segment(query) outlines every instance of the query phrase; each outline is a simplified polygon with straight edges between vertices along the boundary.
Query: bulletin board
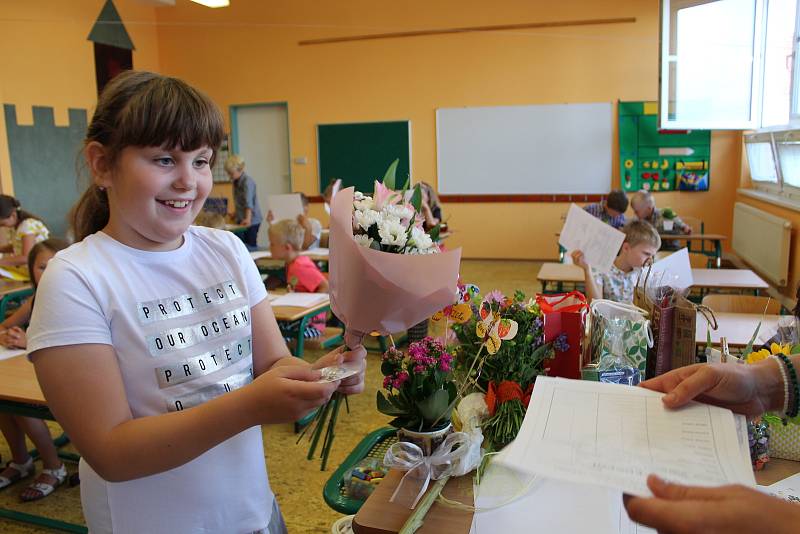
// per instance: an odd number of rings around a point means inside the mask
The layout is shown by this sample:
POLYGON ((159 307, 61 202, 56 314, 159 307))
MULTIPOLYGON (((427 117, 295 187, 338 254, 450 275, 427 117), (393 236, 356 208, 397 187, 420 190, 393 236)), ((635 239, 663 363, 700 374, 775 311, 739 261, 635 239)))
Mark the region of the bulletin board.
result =
POLYGON ((623 189, 627 191, 648 190, 653 192, 676 191, 708 191, 710 184, 710 159, 711 139, 710 130, 659 130, 658 125, 658 102, 618 102, 620 161, 620 178, 623 189))
POLYGON ((320 184, 320 192, 324 190, 329 183, 337 179, 342 179, 342 187, 355 186, 357 190, 367 193, 372 193, 375 180, 381 180, 394 160, 399 159, 396 175, 398 184, 403 184, 410 175, 411 162, 410 149, 410 121, 390 121, 386 122, 352 123, 340 124, 318 124, 318 153, 320 184))

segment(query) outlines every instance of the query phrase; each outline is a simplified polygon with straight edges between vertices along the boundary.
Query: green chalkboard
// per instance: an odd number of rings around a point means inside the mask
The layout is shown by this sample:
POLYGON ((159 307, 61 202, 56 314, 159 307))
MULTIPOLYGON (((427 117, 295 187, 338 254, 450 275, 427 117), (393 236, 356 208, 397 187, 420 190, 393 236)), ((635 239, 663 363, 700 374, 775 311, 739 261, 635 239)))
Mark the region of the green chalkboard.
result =
POLYGON ((410 173, 410 126, 408 121, 381 122, 318 125, 318 154, 320 182, 320 191, 337 178, 342 180, 342 187, 355 186, 356 190, 372 193, 374 180, 381 180, 390 164, 395 160, 399 159, 396 175, 398 184, 404 184, 410 173))

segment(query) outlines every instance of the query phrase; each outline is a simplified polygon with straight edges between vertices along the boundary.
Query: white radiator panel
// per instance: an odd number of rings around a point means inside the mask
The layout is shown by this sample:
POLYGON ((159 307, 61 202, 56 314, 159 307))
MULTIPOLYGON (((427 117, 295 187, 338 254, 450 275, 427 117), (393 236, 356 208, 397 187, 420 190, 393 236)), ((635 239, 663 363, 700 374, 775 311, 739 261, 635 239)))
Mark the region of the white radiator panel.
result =
POLYGON ((787 286, 792 222, 743 203, 737 202, 734 209, 733 234, 732 246, 735 253, 761 274, 778 286, 787 286))

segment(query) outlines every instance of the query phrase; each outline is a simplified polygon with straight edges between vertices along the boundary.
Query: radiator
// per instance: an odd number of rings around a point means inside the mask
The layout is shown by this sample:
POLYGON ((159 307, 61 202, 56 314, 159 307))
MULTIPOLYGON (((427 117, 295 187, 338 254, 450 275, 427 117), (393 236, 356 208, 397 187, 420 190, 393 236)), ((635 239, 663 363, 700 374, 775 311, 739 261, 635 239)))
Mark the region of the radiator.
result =
POLYGON ((786 286, 788 278, 790 251, 791 230, 792 226, 790 221, 740 202, 735 202, 732 245, 734 252, 762 275, 778 286, 786 286))

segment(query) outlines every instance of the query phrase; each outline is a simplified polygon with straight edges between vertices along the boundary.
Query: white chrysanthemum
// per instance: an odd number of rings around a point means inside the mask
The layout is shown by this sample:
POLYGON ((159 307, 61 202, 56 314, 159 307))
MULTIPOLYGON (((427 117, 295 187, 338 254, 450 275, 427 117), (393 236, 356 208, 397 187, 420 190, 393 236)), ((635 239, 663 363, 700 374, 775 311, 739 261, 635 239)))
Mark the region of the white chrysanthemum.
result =
POLYGON ((404 220, 408 221, 414 217, 414 210, 405 205, 388 205, 383 208, 384 215, 395 218, 399 220, 404 220))
POLYGON ((354 220, 357 227, 367 231, 372 225, 380 222, 382 218, 380 213, 374 210, 368 210, 364 211, 354 211, 354 220))
POLYGON ((359 191, 355 191, 353 196, 354 200, 361 200, 368 197, 367 196, 367 195, 359 191))
POLYGON ((363 198, 354 201, 354 206, 357 211, 366 211, 374 209, 375 204, 373 199, 368 196, 363 196, 363 198))
POLYGON ((361 246, 369 249, 374 240, 366 235, 361 234, 353 236, 355 241, 361 246))
POLYGON ((377 222, 382 245, 402 247, 406 244, 407 239, 406 232, 406 228, 398 221, 391 219, 386 219, 377 222))
POLYGON ((426 250, 432 247, 433 245, 432 239, 430 237, 422 228, 417 227, 413 227, 411 231, 411 236, 410 243, 417 248, 421 250, 426 250))

